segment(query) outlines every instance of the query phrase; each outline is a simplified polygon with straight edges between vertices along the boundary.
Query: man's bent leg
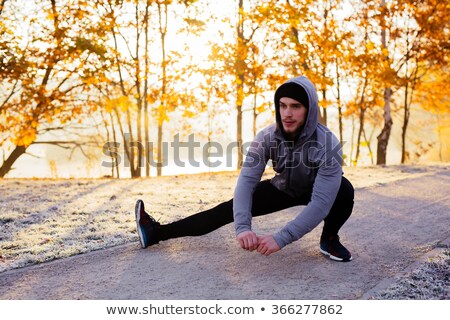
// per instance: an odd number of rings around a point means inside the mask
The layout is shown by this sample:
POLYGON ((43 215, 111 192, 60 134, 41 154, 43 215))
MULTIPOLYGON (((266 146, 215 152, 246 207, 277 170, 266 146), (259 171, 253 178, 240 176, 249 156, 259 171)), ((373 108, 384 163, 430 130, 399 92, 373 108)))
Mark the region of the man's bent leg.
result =
POLYGON ((335 201, 328 215, 324 220, 324 226, 322 236, 325 237, 333 236, 337 235, 340 229, 350 216, 352 212, 354 203, 354 189, 352 185, 349 180, 342 176, 341 184, 335 201))
POLYGON ((266 180, 261 182, 256 189, 253 197, 252 216, 254 217, 268 214, 274 212, 282 210, 288 208, 300 205, 305 205, 309 202, 310 196, 309 194, 304 197, 296 198, 291 197, 286 193, 279 190, 271 184, 270 180, 266 180))
POLYGON ((320 242, 320 251, 333 260, 346 262, 352 260, 352 255, 341 243, 338 234, 340 229, 350 216, 352 212, 354 200, 354 190, 352 185, 346 178, 342 177, 341 185, 338 194, 331 210, 327 217, 324 220, 324 226, 320 242))

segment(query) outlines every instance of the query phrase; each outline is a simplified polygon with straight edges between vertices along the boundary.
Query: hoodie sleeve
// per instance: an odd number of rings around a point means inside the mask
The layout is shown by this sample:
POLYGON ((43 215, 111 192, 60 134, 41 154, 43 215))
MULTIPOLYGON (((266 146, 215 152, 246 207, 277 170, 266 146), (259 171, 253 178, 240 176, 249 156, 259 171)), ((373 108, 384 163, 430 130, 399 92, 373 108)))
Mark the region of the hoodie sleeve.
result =
POLYGON ((268 147, 264 140, 264 130, 257 134, 248 151, 235 188, 233 202, 233 211, 236 234, 251 230, 252 210, 253 193, 263 174, 269 157, 268 147))
POLYGON ((315 228, 329 213, 339 190, 342 177, 342 166, 337 160, 342 158, 342 153, 340 149, 337 154, 338 158, 331 156, 331 152, 327 153, 322 149, 321 164, 318 170, 313 186, 311 201, 296 218, 291 221, 278 232, 274 235, 274 239, 281 248, 292 242, 296 241, 315 228))

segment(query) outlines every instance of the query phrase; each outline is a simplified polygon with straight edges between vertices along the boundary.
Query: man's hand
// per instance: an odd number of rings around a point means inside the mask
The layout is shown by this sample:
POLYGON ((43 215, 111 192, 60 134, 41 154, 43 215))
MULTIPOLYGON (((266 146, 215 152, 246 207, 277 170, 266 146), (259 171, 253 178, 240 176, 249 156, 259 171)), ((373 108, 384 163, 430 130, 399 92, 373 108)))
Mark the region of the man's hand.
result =
POLYGON ((252 231, 245 231, 243 232, 242 232, 237 235, 237 239, 241 247, 242 248, 247 250, 252 251, 256 249, 258 245, 258 240, 256 234, 252 231))
POLYGON ((264 235, 262 236, 258 236, 258 243, 257 252, 261 253, 263 255, 267 256, 271 254, 280 250, 280 248, 274 239, 272 235, 264 235))

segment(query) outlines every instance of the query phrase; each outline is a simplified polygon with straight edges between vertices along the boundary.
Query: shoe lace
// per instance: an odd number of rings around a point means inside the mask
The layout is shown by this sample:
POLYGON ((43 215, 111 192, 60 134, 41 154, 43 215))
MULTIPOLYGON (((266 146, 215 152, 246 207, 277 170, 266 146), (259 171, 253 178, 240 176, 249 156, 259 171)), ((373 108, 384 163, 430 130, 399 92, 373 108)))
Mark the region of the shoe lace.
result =
POLYGON ((147 215, 153 223, 159 223, 159 222, 161 218, 162 217, 157 218, 159 219, 157 220, 147 213, 147 215))
POLYGON ((146 221, 152 223, 158 223, 159 220, 157 221, 149 214, 145 211, 144 210, 144 214, 141 214, 141 219, 143 222, 146 221))

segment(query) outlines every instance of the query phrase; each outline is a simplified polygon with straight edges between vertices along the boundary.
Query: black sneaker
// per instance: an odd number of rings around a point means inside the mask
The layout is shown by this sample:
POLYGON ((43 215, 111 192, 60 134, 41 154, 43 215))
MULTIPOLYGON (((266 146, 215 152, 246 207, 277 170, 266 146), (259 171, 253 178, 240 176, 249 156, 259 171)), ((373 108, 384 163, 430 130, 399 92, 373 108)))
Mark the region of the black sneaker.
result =
POLYGON ((137 200, 135 208, 135 214, 136 220, 137 230, 142 248, 146 248, 150 245, 156 244, 159 242, 157 238, 157 231, 160 227, 160 223, 158 223, 155 219, 145 212, 144 203, 142 200, 137 200))
POLYGON ((352 260, 352 257, 350 252, 341 244, 339 240, 339 236, 336 235, 331 238, 327 240, 321 240, 320 247, 320 252, 325 255, 329 257, 331 259, 336 261, 347 262, 352 260))

